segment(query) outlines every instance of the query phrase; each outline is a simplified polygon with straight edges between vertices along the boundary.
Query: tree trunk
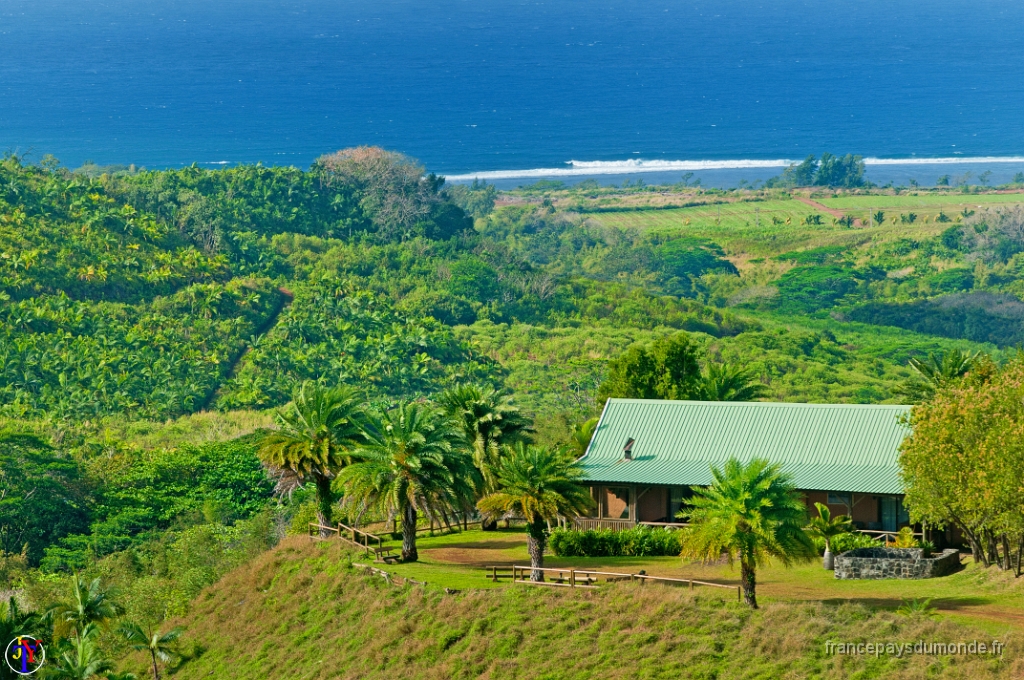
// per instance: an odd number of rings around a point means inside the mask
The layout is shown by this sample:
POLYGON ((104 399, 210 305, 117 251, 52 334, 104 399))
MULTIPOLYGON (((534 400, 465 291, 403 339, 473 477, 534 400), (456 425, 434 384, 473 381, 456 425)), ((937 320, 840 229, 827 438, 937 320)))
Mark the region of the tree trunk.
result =
POLYGON ((544 582, 543 564, 546 539, 543 522, 538 520, 528 525, 527 536, 527 546, 531 561, 531 581, 538 582, 544 582))
POLYGON ((321 525, 320 534, 320 538, 326 538, 330 536, 330 532, 324 527, 332 527, 332 517, 333 495, 331 488, 331 479, 323 475, 316 475, 314 479, 316 491, 317 517, 317 522, 321 525))
POLYGON ((1002 550, 1003 552, 1002 557, 1003 557, 1001 565, 1003 570, 1011 570, 1011 555, 1009 543, 1007 535, 1004 533, 1001 537, 1002 550))
POLYGON ((417 514, 416 508, 410 503, 403 509, 402 520, 402 550, 401 554, 403 562, 414 562, 418 560, 418 554, 416 546, 416 536, 417 514))
POLYGON ((741 557, 741 585, 745 603, 754 609, 758 608, 756 600, 756 581, 755 566, 747 561, 745 558, 741 557))
POLYGON ((995 537, 991 532, 986 530, 987 548, 987 553, 986 567, 992 564, 999 565, 999 560, 997 543, 995 537))
POLYGON ((1022 561, 1022 553, 1024 553, 1024 536, 1021 536, 1018 541, 1017 549, 1016 564, 1015 577, 1020 577, 1022 572, 1021 573, 1022 561))
POLYGON ((151 652, 152 661, 154 674, 154 680, 159 680, 159 676, 157 662, 156 655, 154 650, 150 650, 151 652))

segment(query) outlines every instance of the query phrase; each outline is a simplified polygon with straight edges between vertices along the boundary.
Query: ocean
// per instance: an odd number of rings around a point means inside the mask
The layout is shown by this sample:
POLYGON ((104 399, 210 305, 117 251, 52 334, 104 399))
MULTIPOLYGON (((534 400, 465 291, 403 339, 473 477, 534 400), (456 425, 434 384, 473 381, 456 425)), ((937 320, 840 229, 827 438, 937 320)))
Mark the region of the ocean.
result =
POLYGON ((990 182, 1005 181, 1024 168, 1024 147, 1024 80, 1022 76, 1024 5, 994 0, 830 0, 688 0, 560 0, 553 2, 478 0, 0 0, 0 148, 38 159, 50 153, 72 168, 86 161, 154 167, 248 163, 307 165, 320 154, 356 144, 379 144, 419 158, 429 169, 464 182, 482 173, 503 185, 562 175, 569 181, 645 176, 657 181, 678 181, 688 163, 706 162, 694 174, 708 184, 753 181, 779 173, 781 165, 758 167, 758 161, 787 161, 822 152, 855 153, 881 161, 867 167, 872 180, 933 182, 938 175, 991 172, 990 182))

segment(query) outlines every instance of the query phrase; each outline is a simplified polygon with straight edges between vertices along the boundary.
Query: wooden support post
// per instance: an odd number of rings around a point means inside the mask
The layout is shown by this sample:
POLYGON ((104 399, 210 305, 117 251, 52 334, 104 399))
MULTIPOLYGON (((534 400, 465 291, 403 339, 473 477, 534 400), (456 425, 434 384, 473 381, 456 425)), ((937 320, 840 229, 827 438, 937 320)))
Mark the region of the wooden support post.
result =
POLYGON ((694 589, 694 584, 692 579, 690 580, 689 581, 689 587, 690 591, 693 591, 694 589))
POLYGON ((570 586, 574 588, 576 585, 575 573, 575 569, 570 569, 570 586))
POLYGON ((741 587, 737 587, 738 601, 738 602, 742 602, 742 591, 741 587))

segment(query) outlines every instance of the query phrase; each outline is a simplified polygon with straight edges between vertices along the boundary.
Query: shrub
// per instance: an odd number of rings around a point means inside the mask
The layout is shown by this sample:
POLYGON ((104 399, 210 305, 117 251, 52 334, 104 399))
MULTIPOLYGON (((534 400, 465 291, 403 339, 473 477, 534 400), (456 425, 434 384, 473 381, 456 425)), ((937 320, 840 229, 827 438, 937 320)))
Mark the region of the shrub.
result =
MULTIPOLYGON (((860 548, 883 547, 884 543, 866 534, 858 532, 851 532, 836 536, 831 540, 832 552, 837 555, 850 550, 860 548)), ((824 541, 819 539, 814 542, 820 554, 824 552, 824 541)))
POLYGON ((557 528, 552 531, 549 538, 549 546, 555 555, 561 557, 585 557, 626 556, 630 557, 673 556, 680 555, 681 545, 678 532, 663 528, 652 529, 643 526, 620 531, 605 529, 579 531, 571 529, 557 528))

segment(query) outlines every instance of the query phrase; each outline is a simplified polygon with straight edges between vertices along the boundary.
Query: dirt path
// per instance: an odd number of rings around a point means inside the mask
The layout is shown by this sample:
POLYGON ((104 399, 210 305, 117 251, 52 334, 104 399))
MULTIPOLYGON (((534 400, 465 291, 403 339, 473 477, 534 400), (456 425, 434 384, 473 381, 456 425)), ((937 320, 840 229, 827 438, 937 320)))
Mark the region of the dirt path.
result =
MULTIPOLYGON (((225 382, 229 380, 235 376, 245 357, 251 348, 245 347, 233 358, 218 384, 213 388, 195 411, 196 412, 206 411, 218 395, 225 382)), ((278 292, 282 294, 281 301, 277 308, 256 331, 255 335, 258 337, 268 332, 276 323, 282 312, 292 303, 294 296, 292 292, 284 288, 278 288, 278 292)))
MULTIPOLYGON (((838 219, 844 218, 847 215, 838 209, 832 209, 807 197, 800 196, 793 194, 792 198, 818 210, 826 213, 838 219)), ((860 219, 854 218, 853 226, 858 227, 863 226, 860 219)))

